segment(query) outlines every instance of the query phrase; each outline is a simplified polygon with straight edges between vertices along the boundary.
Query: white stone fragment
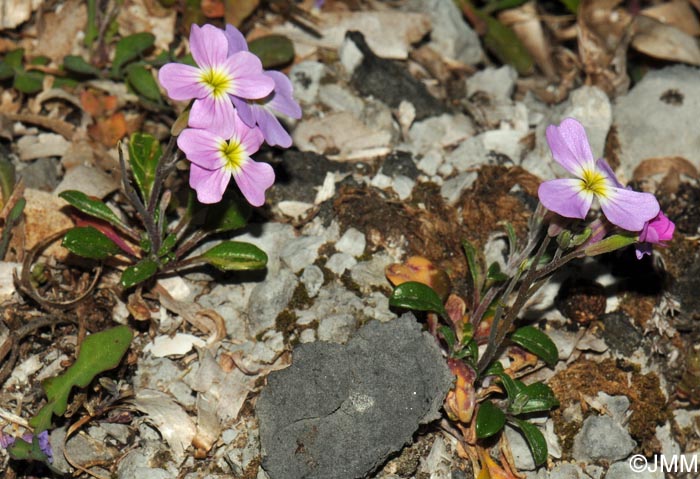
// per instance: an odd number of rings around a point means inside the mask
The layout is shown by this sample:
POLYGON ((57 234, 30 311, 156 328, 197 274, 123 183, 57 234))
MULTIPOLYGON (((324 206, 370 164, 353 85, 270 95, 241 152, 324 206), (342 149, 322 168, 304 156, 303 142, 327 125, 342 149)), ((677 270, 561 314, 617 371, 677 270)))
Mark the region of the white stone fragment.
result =
POLYGON ((349 228, 335 245, 335 249, 340 252, 346 253, 355 257, 362 255, 364 252, 366 244, 366 237, 363 233, 354 228, 349 228))
POLYGON ((336 253, 331 256, 328 260, 325 265, 328 269, 334 273, 339 276, 343 274, 347 270, 351 268, 357 264, 357 260, 351 255, 346 253, 336 253))
POLYGON ((183 355, 192 350, 195 346, 200 347, 204 347, 206 343, 202 339, 190 334, 180 333, 176 333, 173 337, 165 335, 155 337, 152 342, 148 343, 144 348, 144 352, 150 352, 153 357, 164 357, 174 355, 183 355))
POLYGON ((20 160, 27 161, 39 158, 50 157, 61 157, 67 150, 70 144, 63 136, 53 133, 42 133, 36 136, 23 136, 16 143, 20 160))

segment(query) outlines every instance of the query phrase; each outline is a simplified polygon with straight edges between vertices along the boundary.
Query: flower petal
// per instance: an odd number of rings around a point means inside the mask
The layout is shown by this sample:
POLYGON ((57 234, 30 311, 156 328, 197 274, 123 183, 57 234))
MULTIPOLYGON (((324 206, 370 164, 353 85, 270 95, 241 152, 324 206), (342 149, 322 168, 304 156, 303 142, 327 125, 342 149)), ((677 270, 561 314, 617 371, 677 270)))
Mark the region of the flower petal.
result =
POLYGON ((576 120, 571 118, 567 118, 558 126, 550 125, 546 130, 546 138, 554 158, 561 166, 571 173, 579 177, 582 177, 582 171, 586 169, 594 169, 595 163, 585 131, 582 125, 576 120))
POLYGON ((234 128, 234 121, 235 113, 233 105, 228 96, 224 96, 215 100, 212 96, 196 100, 192 106, 189 117, 188 125, 194 128, 209 129, 223 138, 230 138, 234 128))
POLYGON ((241 98, 246 99, 258 99, 263 98, 271 93, 274 87, 274 81, 263 74, 262 64, 259 58, 250 52, 238 52, 229 57, 226 61, 224 67, 230 74, 233 79, 232 84, 228 92, 241 98))
POLYGON ((541 203, 548 209, 564 217, 573 218, 585 219, 593 200, 593 194, 582 190, 581 185, 581 181, 576 179, 556 179, 541 183, 539 187, 538 194, 541 203))
POLYGON ((181 132, 177 140, 178 147, 183 151, 189 161, 203 168, 211 170, 222 168, 221 142, 224 140, 214 133, 208 130, 187 128, 181 132))
POLYGON ((179 101, 205 97, 209 94, 209 90, 199 80, 201 73, 199 69, 188 65, 173 63, 168 63, 161 68, 158 73, 159 82, 166 90, 168 97, 174 100, 179 101))
POLYGON ((600 171, 609 179, 612 186, 619 188, 624 188, 624 186, 620 183, 612 169, 605 160, 601 158, 597 160, 596 165, 597 169, 600 171))
POLYGON ((235 121, 235 132, 234 136, 243 148, 248 156, 252 155, 258 151, 264 140, 263 135, 259 128, 256 127, 252 128, 248 127, 236 114, 235 121))
POLYGON ((236 109, 237 114, 244 123, 251 128, 255 126, 255 119, 253 115, 252 109, 259 106, 250 104, 245 100, 230 94, 230 98, 234 105, 236 109))
POLYGON ((619 227, 629 231, 641 231, 647 221, 651 220, 659 213, 660 209, 658 202, 653 194, 633 191, 623 188, 612 187, 606 197, 598 197, 603 213, 610 222, 619 227))
POLYGON ((227 24, 224 33, 226 37, 228 44, 228 56, 229 56, 240 51, 248 51, 248 46, 244 36, 240 31, 231 24, 227 24))
POLYGON ((264 137, 265 141, 271 146, 278 146, 284 148, 289 148, 292 144, 292 138, 273 114, 263 108, 256 108, 254 111, 257 124, 264 137))
POLYGON ((196 190, 198 201, 206 204, 217 203, 221 200, 231 177, 230 173, 222 169, 210 170, 199 167, 195 164, 190 164, 190 174, 189 183, 192 188, 196 190))
POLYGON ((201 27, 193 24, 191 28, 190 39, 190 50, 195 61, 200 68, 208 68, 220 65, 227 59, 228 43, 223 31, 211 25, 207 24, 201 27))
POLYGON ((644 255, 651 255, 653 249, 651 243, 639 243, 635 245, 635 253, 638 260, 641 260, 644 255))
POLYGON ((234 179, 245 198, 252 206, 262 206, 265 201, 265 190, 271 186, 274 182, 275 176, 274 171, 269 164, 249 159, 245 162, 240 170, 234 175, 234 179))
POLYGON ((274 111, 288 116, 295 119, 301 118, 302 112, 300 107, 293 97, 293 89, 291 81, 283 73, 275 71, 266 71, 265 75, 273 79, 275 84, 274 93, 271 98, 266 104, 266 107, 274 111))

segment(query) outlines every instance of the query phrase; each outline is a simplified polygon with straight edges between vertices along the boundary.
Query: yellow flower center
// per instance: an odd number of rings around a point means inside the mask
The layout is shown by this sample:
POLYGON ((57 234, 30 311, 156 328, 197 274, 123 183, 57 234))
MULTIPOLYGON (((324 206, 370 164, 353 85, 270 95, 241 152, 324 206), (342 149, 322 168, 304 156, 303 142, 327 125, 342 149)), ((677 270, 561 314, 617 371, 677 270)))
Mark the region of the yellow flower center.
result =
POLYGON ((234 140, 224 141, 221 146, 220 150, 223 162, 224 163, 223 168, 228 171, 235 172, 239 171, 243 165, 247 157, 245 150, 240 143, 234 140))
POLYGON ((584 170, 581 182, 581 186, 582 190, 593 194, 600 197, 606 197, 608 190, 606 182, 606 177, 602 172, 595 170, 584 170))
POLYGON ((219 98, 226 94, 230 88, 232 83, 231 79, 226 72, 212 68, 202 72, 201 82, 210 88, 211 94, 214 98, 219 98))

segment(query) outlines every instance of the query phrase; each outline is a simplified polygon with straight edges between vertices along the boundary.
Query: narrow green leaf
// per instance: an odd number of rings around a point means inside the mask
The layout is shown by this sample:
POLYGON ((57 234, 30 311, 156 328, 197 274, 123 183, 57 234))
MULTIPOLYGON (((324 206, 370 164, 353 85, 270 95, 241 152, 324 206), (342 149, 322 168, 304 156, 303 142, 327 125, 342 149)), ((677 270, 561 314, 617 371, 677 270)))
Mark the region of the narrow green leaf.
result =
POLYGON ((25 198, 19 198, 8 214, 4 226, 0 235, 0 260, 4 259, 11 237, 13 229, 22 215, 26 202, 25 198))
POLYGON ((292 62, 295 54, 293 43, 286 36, 280 35, 268 35, 255 39, 249 43, 249 50, 259 57, 265 69, 275 68, 292 62))
POLYGON ((513 402, 509 408, 509 412, 515 415, 547 411, 560 404, 550 387, 541 382, 537 382, 524 387, 514 398, 513 402))
POLYGON ((83 75, 96 76, 100 76, 100 70, 88 62, 80 56, 74 55, 69 55, 64 57, 63 64, 64 69, 69 71, 83 75))
POLYGON ((102 260, 112 255, 117 254, 120 250, 118 246, 109 238, 92 226, 80 227, 73 228, 67 232, 62 241, 62 246, 71 252, 79 256, 92 259, 102 260))
POLYGON ((559 354, 556 346, 552 340, 543 332, 532 326, 524 326, 513 332, 510 336, 510 340, 536 355, 544 361, 548 366, 552 367, 558 362, 559 354))
POLYGON ((217 268, 224 271, 241 270, 254 270, 266 268, 268 258, 266 253, 253 244, 243 242, 229 241, 225 241, 215 246, 207 251, 198 258, 217 268))
POLYGON ((158 265, 155 261, 148 259, 144 259, 132 266, 127 267, 122 274, 120 281, 120 284, 127 289, 152 277, 158 270, 158 265))
POLYGON ((476 421, 476 432, 477 438, 482 439, 487 438, 501 431, 505 424, 506 418, 504 412, 490 401, 486 400, 480 404, 477 412, 476 421))
POLYGON ((2 203, 1 208, 9 198, 14 188, 16 181, 16 177, 14 165, 12 163, 7 157, 3 156, 0 159, 0 184, 2 203))
POLYGON ((449 352, 453 351, 456 343, 456 337, 453 331, 450 327, 442 325, 438 329, 447 344, 449 352))
POLYGON ((473 245, 467 240, 463 240, 462 243, 463 249, 464 249, 470 275, 472 281, 472 285, 475 290, 480 290, 481 286, 481 272, 479 264, 477 257, 477 252, 473 245))
POLYGON ((97 18, 97 0, 87 0, 87 8, 88 14, 87 23, 83 40, 83 45, 87 47, 87 48, 91 48, 93 44, 97 38, 99 34, 99 28, 97 18))
POLYGON ((587 241, 592 235, 592 230, 590 227, 586 227, 582 233, 573 236, 571 240, 571 247, 575 247, 580 245, 587 241))
POLYGON ((114 61, 112 65, 111 74, 113 78, 121 78, 121 70, 124 65, 138 58, 154 45, 155 41, 155 36, 147 32, 141 32, 122 38, 116 45, 114 61))
POLYGON ((538 466, 542 465, 546 461, 548 453, 547 444, 543 434, 541 432, 536 426, 526 421, 516 418, 511 418, 511 420, 515 426, 519 428, 526 440, 531 450, 535 465, 538 466))
POLYGON ((98 374, 116 367, 129 347, 133 334, 127 326, 118 326, 107 330, 87 336, 80 347, 80 351, 75 363, 62 374, 48 379, 42 382, 42 386, 46 393, 48 402, 35 417, 29 420, 30 425, 34 427, 34 433, 37 434, 49 428, 52 414, 61 415, 65 413, 70 392, 73 387, 86 387, 98 374))
POLYGON ((533 72, 534 65, 534 61, 529 53, 512 29, 490 16, 481 14, 480 17, 487 23, 487 30, 484 37, 484 44, 502 63, 509 64, 515 68, 520 75, 527 75, 533 72))
POLYGON ((45 66, 49 64, 51 60, 49 57, 42 55, 30 59, 32 60, 28 63, 31 65, 45 66))
POLYGON ((177 241, 177 236, 173 234, 170 234, 163 240, 162 244, 157 253, 158 257, 164 256, 171 252, 177 241))
POLYGON ((519 393, 524 387, 521 381, 514 380, 514 379, 504 372, 502 372, 497 374, 506 391, 508 398, 512 401, 519 393))
POLYGON ((12 68, 14 69, 18 69, 22 67, 22 63, 24 55, 24 48, 20 48, 11 51, 7 53, 4 58, 4 62, 12 68))
POLYGON ((127 68, 127 80, 129 84, 138 94, 151 101, 158 102, 161 100, 161 96, 160 89, 150 70, 139 64, 131 65, 127 68))
POLYGON ((631 234, 614 234, 600 241, 596 242, 585 248, 584 252, 588 256, 594 256, 614 251, 628 246, 637 242, 638 242, 638 236, 630 233, 631 234))
POLYGON ((118 216, 105 204, 100 200, 91 198, 81 191, 73 190, 66 190, 59 194, 61 198, 80 211, 88 215, 102 220, 116 226, 126 227, 118 216))
POLYGON ((39 71, 18 71, 15 76, 13 84, 13 87, 19 91, 26 94, 31 94, 36 93, 42 90, 44 74, 39 71))
POLYGON ((514 255, 517 248, 517 236, 514 228, 511 222, 505 222, 504 227, 507 235, 509 246, 509 259, 514 255))
POLYGON ((5 80, 7 80, 13 77, 15 73, 15 69, 8 64, 8 63, 4 61, 0 61, 0 81, 5 80))
POLYGON ((487 271, 487 275, 486 276, 489 281, 494 282, 501 282, 505 281, 509 279, 509 277, 501 271, 500 265, 496 262, 493 262, 489 267, 487 271))
POLYGON ((488 2, 482 10, 485 14, 490 14, 506 9, 514 8, 523 4, 528 0, 497 0, 488 2))
POLYGON ((162 155, 162 149, 160 143, 151 135, 137 132, 131 135, 129 143, 129 161, 135 180, 145 202, 149 202, 158 163, 162 155))
POLYGON ((391 306, 421 311, 430 311, 438 313, 444 317, 448 315, 438 294, 431 288, 423 283, 415 282, 405 282, 395 288, 389 300, 390 307, 391 306))
POLYGON ((580 5, 580 0, 560 0, 563 5, 573 14, 576 15, 578 11, 579 3, 580 5))

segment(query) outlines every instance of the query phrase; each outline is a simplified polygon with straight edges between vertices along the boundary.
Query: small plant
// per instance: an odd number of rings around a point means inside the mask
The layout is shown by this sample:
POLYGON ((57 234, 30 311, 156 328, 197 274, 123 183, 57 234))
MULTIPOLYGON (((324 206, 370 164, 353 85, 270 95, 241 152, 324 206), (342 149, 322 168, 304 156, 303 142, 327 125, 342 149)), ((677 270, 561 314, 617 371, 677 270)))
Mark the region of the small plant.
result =
POLYGON ((547 447, 543 434, 527 418, 534 413, 544 413, 559 404, 549 386, 539 382, 528 384, 518 379, 537 368, 538 358, 551 368, 558 362, 558 352, 553 342, 542 332, 530 325, 514 328, 519 314, 527 302, 554 272, 573 260, 614 251, 635 244, 638 258, 651 253, 652 244, 662 245, 673 237, 674 225, 661 211, 655 196, 623 188, 604 159, 594 160, 583 126, 574 119, 565 119, 560 125, 547 127, 546 136, 554 159, 576 178, 546 181, 539 186, 540 204, 531 218, 526 243, 519 244, 513 226, 506 224, 509 252, 505 269, 493 263, 484 272, 482 259, 471 243, 463 242, 473 295, 469 302, 449 292, 449 278, 424 258, 410 258, 405 265, 392 265, 387 268, 387 277, 396 286, 389 301, 392 306, 428 312, 428 328, 444 348, 449 366, 456 377, 455 385, 446 398, 445 407, 449 418, 459 426, 466 445, 478 449, 470 456, 481 458, 481 468, 489 470, 492 478, 500 468, 479 445, 480 441, 497 435, 507 423, 519 429, 529 444, 535 463, 540 466, 547 459, 547 447), (589 219, 593 198, 598 200, 603 214, 589 219), (498 359, 504 351, 511 361, 506 369, 498 359))
POLYGON ((121 287, 128 288, 143 282, 157 274, 202 264, 210 264, 223 271, 258 269, 266 267, 267 255, 253 244, 233 241, 225 241, 196 256, 187 255, 209 235, 232 231, 244 227, 251 209, 234 194, 225 196, 225 192, 232 177, 247 202, 259 207, 265 202, 265 191, 274 183, 274 172, 269 164, 254 161, 251 157, 266 140, 270 145, 291 146, 291 139, 271 112, 280 112, 298 118, 302 113, 292 97, 291 82, 281 73, 264 71, 260 60, 249 51, 241 33, 230 25, 223 31, 210 25, 193 26, 190 40, 195 66, 171 63, 160 68, 159 79, 170 97, 176 100, 192 100, 191 109, 186 111, 188 125, 177 138, 177 144, 191 162, 189 184, 196 191, 197 201, 190 197, 185 214, 178 218, 168 218, 172 192, 164 188, 164 183, 178 159, 173 139, 164 152, 158 141, 149 135, 138 133, 131 136, 128 146, 129 173, 120 148, 120 158, 124 192, 132 213, 117 214, 103 202, 78 191, 65 191, 60 196, 85 215, 64 237, 62 245, 79 256, 102 260, 119 255, 127 264, 121 275, 121 287))

